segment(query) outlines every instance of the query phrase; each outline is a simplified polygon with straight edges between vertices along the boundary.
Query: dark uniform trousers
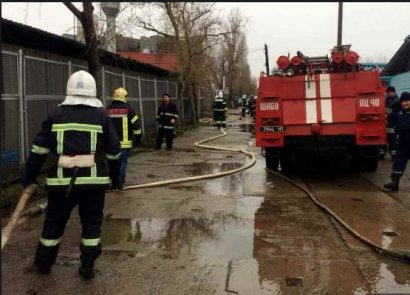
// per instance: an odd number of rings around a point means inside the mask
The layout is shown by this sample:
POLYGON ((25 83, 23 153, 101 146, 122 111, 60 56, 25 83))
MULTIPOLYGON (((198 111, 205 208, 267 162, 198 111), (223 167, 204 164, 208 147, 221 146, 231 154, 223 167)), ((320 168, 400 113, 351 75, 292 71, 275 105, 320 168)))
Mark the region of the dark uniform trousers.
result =
POLYGON ((156 140, 156 146, 157 148, 161 148, 164 136, 166 137, 166 144, 167 148, 171 149, 173 145, 173 143, 174 129, 167 129, 159 127, 158 130, 158 132, 156 140))
POLYGON ((394 160, 393 167, 393 173, 391 174, 395 175, 402 176, 406 168, 408 160, 410 159, 410 144, 407 145, 403 144, 399 141, 397 152, 394 160))
POLYGON ((410 158, 410 111, 405 112, 404 110, 400 110, 394 113, 393 112, 392 122, 396 127, 397 125, 398 137, 397 152, 394 160, 392 176, 402 176, 405 170, 407 163, 410 158))
POLYGON ((47 210, 40 241, 37 248, 35 260, 35 265, 39 268, 47 269, 52 267, 56 260, 61 240, 68 220, 74 207, 78 204, 82 228, 82 240, 80 244, 80 248, 81 254, 80 258, 82 265, 89 267, 93 266, 95 261, 100 255, 102 251, 100 241, 101 229, 103 218, 103 211, 105 199, 105 191, 101 189, 89 189, 85 190, 73 190, 68 198, 64 197, 65 192, 57 191, 53 191, 49 193, 47 210))

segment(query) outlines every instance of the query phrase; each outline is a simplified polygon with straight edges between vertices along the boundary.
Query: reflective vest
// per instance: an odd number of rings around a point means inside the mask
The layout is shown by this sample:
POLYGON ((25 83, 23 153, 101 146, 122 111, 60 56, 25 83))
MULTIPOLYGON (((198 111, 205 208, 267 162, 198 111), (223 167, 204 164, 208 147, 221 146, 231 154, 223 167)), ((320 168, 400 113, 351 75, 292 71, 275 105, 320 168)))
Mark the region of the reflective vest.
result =
POLYGON ((106 112, 111 118, 120 141, 122 149, 128 149, 132 148, 133 140, 134 136, 142 137, 142 135, 139 116, 135 112, 130 105, 124 102, 120 101, 114 100, 111 105, 106 108, 106 112))
POLYGON ((216 112, 223 112, 227 111, 226 103, 225 99, 220 97, 216 97, 213 103, 213 111, 216 112))
POLYGON ((173 119, 177 120, 179 117, 179 113, 177 108, 176 105, 171 102, 170 102, 166 104, 162 103, 158 109, 157 114, 157 120, 158 126, 159 128, 168 129, 174 129, 174 124, 171 123, 172 118, 173 119))
MULTIPOLYGON (((106 159, 109 162, 117 162, 120 156, 120 144, 116 133, 111 121, 102 108, 97 108, 84 105, 61 105, 49 114, 48 118, 43 122, 41 130, 34 139, 30 155, 27 161, 27 165, 39 170, 46 159, 48 154, 51 153, 58 157, 61 155, 71 156, 82 155, 93 155, 95 164, 91 166, 79 168, 77 174, 74 189, 91 188, 99 188, 104 189, 109 188, 110 184, 106 159)), ((46 179, 47 186, 53 190, 66 189, 69 184, 75 168, 65 168, 59 167, 56 160, 46 179)))

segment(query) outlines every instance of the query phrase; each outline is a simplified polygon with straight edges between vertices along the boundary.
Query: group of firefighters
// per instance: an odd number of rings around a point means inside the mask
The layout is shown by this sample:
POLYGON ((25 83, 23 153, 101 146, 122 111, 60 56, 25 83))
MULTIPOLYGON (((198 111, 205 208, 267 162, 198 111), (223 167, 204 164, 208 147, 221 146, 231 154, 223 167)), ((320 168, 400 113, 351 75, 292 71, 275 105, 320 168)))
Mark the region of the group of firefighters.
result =
MULTIPOLYGON (((223 91, 218 91, 214 99, 213 104, 213 120, 218 129, 226 127, 226 123, 227 103, 224 97, 223 91)), ((248 97, 244 93, 242 97, 239 101, 241 108, 241 118, 245 118, 248 111, 249 111, 252 118, 255 118, 256 104, 256 96, 252 95, 248 97)))
MULTIPOLYGON (((115 90, 113 103, 104 110, 103 105, 96 95, 96 84, 94 78, 86 71, 78 71, 69 77, 65 99, 55 110, 51 111, 34 140, 22 179, 24 187, 37 182, 36 178, 49 153, 58 157, 46 180, 48 191, 48 206, 40 239, 35 256, 34 265, 41 274, 48 274, 55 263, 66 224, 74 207, 78 205, 82 228, 82 237, 79 247, 81 251, 79 273, 85 279, 94 278, 94 263, 102 251, 100 240, 106 189, 122 189, 126 176, 127 161, 132 147, 140 145, 142 136, 140 118, 127 102, 127 92, 123 87, 115 90)), ((398 190, 399 180, 403 173, 410 155, 410 93, 405 92, 398 98, 393 87, 388 87, 387 92, 387 129, 389 148, 394 161, 391 182, 384 186, 392 190, 398 190)), ((170 95, 166 93, 162 96, 163 101, 157 112, 157 122, 158 126, 156 149, 160 149, 165 135, 167 150, 172 150, 174 127, 179 116, 178 107, 170 101, 170 95)), ((213 103, 214 120, 219 128, 226 127, 226 116, 227 106, 222 91, 219 91, 213 103)), ((241 100, 242 118, 245 114, 248 107, 254 117, 256 97, 243 95, 241 100)))

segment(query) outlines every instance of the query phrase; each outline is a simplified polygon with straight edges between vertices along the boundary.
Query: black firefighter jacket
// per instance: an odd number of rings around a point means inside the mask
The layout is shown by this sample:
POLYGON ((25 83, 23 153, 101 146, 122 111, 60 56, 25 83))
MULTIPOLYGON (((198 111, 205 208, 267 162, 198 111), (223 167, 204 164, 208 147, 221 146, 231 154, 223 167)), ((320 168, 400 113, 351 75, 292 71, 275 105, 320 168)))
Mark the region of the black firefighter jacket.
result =
POLYGON ((141 141, 142 134, 141 129, 140 119, 131 106, 125 102, 114 100, 111 105, 106 108, 106 112, 111 118, 120 141, 122 149, 128 149, 132 148, 133 144, 133 139, 135 136, 135 145, 139 145, 141 141))
POLYGON ((179 116, 179 112, 175 104, 174 105, 171 101, 168 103, 162 103, 158 109, 157 114, 157 121, 159 128, 170 129, 174 129, 174 124, 171 123, 172 118, 176 121, 179 116))
POLYGON ((120 145, 115 129, 110 119, 106 114, 103 108, 97 108, 84 105, 62 105, 50 112, 47 119, 42 124, 41 130, 36 136, 33 141, 31 152, 26 164, 26 173, 25 178, 35 182, 35 179, 42 165, 50 152, 57 156, 57 158, 47 177, 46 182, 49 189, 56 190, 65 190, 69 184, 75 168, 62 168, 57 165, 58 157, 62 155, 72 156, 81 155, 93 155, 95 160, 95 165, 88 167, 83 167, 78 169, 76 181, 73 189, 96 188, 107 189, 110 185, 110 178, 117 178, 119 169, 120 145), (107 168, 107 161, 108 160, 109 168, 109 172, 107 168))

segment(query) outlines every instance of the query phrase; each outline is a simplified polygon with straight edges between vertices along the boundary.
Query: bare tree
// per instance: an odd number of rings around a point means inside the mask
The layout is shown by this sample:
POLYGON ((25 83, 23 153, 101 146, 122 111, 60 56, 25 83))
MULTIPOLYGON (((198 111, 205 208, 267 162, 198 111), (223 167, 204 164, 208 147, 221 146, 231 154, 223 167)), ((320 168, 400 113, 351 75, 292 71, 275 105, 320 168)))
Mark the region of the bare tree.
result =
POLYGON ((83 11, 81 11, 75 6, 70 2, 63 2, 64 5, 75 15, 82 25, 87 48, 86 54, 86 58, 88 63, 88 70, 90 74, 94 77, 97 85, 97 97, 101 97, 101 75, 100 68, 101 68, 99 56, 98 45, 98 40, 95 28, 94 17, 93 15, 94 9, 92 2, 88 1, 82 1, 83 7, 83 11))
POLYGON ((203 72, 208 70, 205 66, 208 60, 207 55, 210 49, 215 46, 222 43, 224 34, 220 20, 216 15, 215 3, 195 2, 160 2, 159 3, 139 4, 135 4, 136 12, 131 14, 131 23, 139 27, 163 36, 174 41, 175 49, 178 55, 180 66, 179 81, 181 94, 186 96, 190 99, 195 125, 198 121, 197 106, 198 85, 206 79, 207 75, 203 72))
POLYGON ((222 89, 222 85, 223 77, 225 77, 226 91, 229 95, 229 99, 232 101, 235 96, 238 96, 242 93, 253 93, 256 89, 256 85, 251 77, 247 57, 248 53, 245 34, 245 30, 248 19, 243 16, 239 9, 236 8, 231 10, 224 25, 224 31, 228 32, 224 36, 224 42, 218 49, 214 50, 214 55, 213 74, 217 87, 222 89))

